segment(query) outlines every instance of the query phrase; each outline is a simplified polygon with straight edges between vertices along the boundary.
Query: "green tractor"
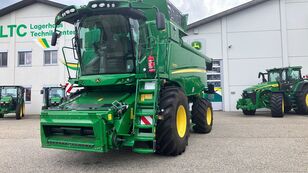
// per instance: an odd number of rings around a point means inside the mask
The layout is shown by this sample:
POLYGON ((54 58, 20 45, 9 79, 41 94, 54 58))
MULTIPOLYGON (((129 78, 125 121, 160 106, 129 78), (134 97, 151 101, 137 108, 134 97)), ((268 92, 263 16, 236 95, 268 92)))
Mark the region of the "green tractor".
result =
MULTIPOLYGON (((56 27, 65 22, 71 24, 75 27, 75 35, 72 49, 76 51, 76 58, 79 62, 76 78, 71 77, 69 69, 69 83, 84 88, 55 109, 41 110, 41 137, 42 147, 71 150, 95 152, 106 152, 123 148, 128 148, 137 153, 156 153, 164 155, 178 155, 184 152, 188 143, 190 127, 197 133, 210 133, 213 123, 213 110, 210 102, 206 99, 205 95, 209 90, 207 84, 206 69, 211 69, 212 60, 199 52, 183 41, 182 37, 187 36, 185 31, 187 27, 187 15, 183 15, 170 3, 166 0, 155 1, 151 0, 136 1, 90 1, 87 5, 81 7, 69 6, 58 14, 55 21, 56 28, 52 38, 52 45, 56 45, 57 40, 62 34, 56 27), (191 112, 188 104, 193 104, 191 112)), ((67 59, 64 54, 66 64, 67 59)))
POLYGON ((41 94, 43 95, 43 100, 44 104, 42 108, 42 109, 46 109, 56 107, 63 103, 66 99, 65 89, 62 87, 45 87, 41 90, 41 94))
POLYGON ((0 86, 0 118, 4 118, 4 116, 5 114, 14 113, 16 114, 16 119, 18 120, 24 117, 25 115, 25 108, 24 93, 25 89, 23 87, 19 86, 0 86))
POLYGON ((285 113, 287 113, 293 109, 297 114, 308 114, 308 81, 303 79, 301 75, 301 71, 302 67, 289 67, 287 68, 278 68, 267 70, 267 73, 259 73, 259 78, 263 77, 262 78, 262 83, 244 90, 242 97, 237 103, 237 109, 241 109, 245 115, 255 115, 257 109, 264 108, 270 109, 273 117, 283 117, 285 113))

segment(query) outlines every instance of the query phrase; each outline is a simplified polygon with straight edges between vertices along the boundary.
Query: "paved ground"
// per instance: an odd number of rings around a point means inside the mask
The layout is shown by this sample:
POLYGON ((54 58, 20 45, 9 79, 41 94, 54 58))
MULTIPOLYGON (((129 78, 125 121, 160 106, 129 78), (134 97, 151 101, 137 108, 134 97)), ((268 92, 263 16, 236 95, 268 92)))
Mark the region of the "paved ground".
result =
POLYGON ((215 125, 211 134, 207 135, 191 134, 190 143, 187 150, 183 155, 176 157, 166 157, 155 155, 140 155, 125 151, 114 152, 106 154, 87 153, 46 149, 40 148, 39 131, 39 121, 38 116, 33 116, 17 122, 14 117, 2 119, 0 119, 0 172, 70 172, 74 173, 83 172, 191 172, 280 172, 308 172, 308 116, 287 115, 284 119, 274 119, 263 113, 253 117, 246 117, 238 113, 232 113, 216 112, 215 117, 215 125))

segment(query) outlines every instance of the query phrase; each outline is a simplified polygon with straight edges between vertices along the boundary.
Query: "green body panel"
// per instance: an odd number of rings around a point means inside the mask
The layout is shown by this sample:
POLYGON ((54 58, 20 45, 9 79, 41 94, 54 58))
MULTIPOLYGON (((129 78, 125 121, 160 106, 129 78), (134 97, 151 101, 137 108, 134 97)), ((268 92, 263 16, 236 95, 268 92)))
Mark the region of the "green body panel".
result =
MULTIPOLYGON (((125 17, 132 15, 130 19, 141 18, 137 20, 140 25, 144 22, 147 31, 144 55, 134 59, 134 70, 126 73, 115 74, 109 73, 104 74, 100 71, 115 70, 103 67, 108 61, 108 50, 102 46, 108 39, 108 35, 104 37, 109 30, 105 28, 99 29, 100 24, 97 20, 96 26, 85 27, 84 35, 79 34, 77 38, 82 37, 78 42, 82 49, 78 52, 79 62, 76 78, 69 78, 69 82, 84 88, 80 93, 76 94, 57 107, 41 111, 41 139, 43 147, 72 150, 98 152, 106 152, 113 149, 119 149, 123 147, 131 147, 136 153, 155 153, 156 125, 159 110, 158 99, 162 85, 177 86, 181 88, 190 99, 199 96, 203 96, 207 88, 206 67, 212 60, 182 41, 182 37, 186 36, 187 20, 187 15, 183 15, 176 10, 173 10, 180 19, 174 20, 174 14, 169 14, 169 10, 175 7, 166 0, 155 1, 151 0, 137 1, 92 1, 86 6, 70 6, 61 11, 56 18, 55 24, 66 22, 73 24, 79 19, 89 15, 106 17, 101 14, 121 14, 125 12, 125 17), (158 30, 155 20, 158 9, 165 16, 166 29, 158 30), (141 124, 141 116, 150 116, 153 122, 149 125, 141 124), (99 74, 93 74, 95 65, 99 66, 99 74), (102 3, 109 4, 109 8, 98 8, 102 3), (138 144, 146 142, 149 148, 143 148, 138 144), (93 65, 93 68, 88 68, 82 64, 93 65), (75 11, 67 16, 66 11, 75 11), (155 70, 151 72, 150 66, 154 66, 155 70), (96 57, 100 57, 100 61, 96 61, 96 57)), ((113 43, 118 44, 114 40, 127 39, 125 31, 120 34, 116 33, 112 38, 113 43)), ((135 50, 134 56, 141 54, 142 46, 136 47, 137 42, 129 42, 135 50)), ((121 69, 119 58, 115 55, 110 64, 121 69)), ((128 51, 127 61, 131 56, 128 51)))
MULTIPOLYGON (((285 106, 291 108, 296 109, 296 94, 301 91, 303 85, 307 84, 307 81, 303 80, 301 76, 301 67, 289 67, 287 68, 278 68, 267 70, 268 74, 277 73, 275 72, 281 73, 280 77, 285 78, 280 80, 268 82, 264 82, 246 89, 243 92, 242 98, 238 100, 236 108, 239 109, 251 111, 262 108, 266 108, 270 109, 270 101, 272 93, 284 93, 285 106), (290 75, 294 71, 298 72, 297 79, 292 79, 290 75), (285 77, 281 74, 285 73, 285 77)), ((269 75, 269 80, 271 80, 269 75)))

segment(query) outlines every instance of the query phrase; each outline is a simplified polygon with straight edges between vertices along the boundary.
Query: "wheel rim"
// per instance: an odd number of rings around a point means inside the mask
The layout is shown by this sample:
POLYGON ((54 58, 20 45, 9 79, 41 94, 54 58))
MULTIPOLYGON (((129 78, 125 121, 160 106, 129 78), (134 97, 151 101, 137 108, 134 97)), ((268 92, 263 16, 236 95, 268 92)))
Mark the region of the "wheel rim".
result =
POLYGON ((23 105, 22 110, 22 115, 24 118, 25 112, 25 105, 23 105))
POLYGON ((207 109, 206 115, 207 125, 211 125, 212 123, 212 111, 210 107, 208 108, 207 109))
POLYGON ((282 113, 286 112, 285 111, 285 106, 284 99, 282 99, 282 113))
POLYGON ((308 106, 308 94, 306 94, 306 100, 305 98, 307 108, 308 106))
POLYGON ((21 106, 20 113, 20 117, 22 117, 23 113, 23 108, 21 106))
POLYGON ((187 117, 185 108, 182 104, 181 107, 180 105, 177 111, 176 122, 177 130, 179 137, 183 138, 184 137, 186 133, 187 123, 187 117))

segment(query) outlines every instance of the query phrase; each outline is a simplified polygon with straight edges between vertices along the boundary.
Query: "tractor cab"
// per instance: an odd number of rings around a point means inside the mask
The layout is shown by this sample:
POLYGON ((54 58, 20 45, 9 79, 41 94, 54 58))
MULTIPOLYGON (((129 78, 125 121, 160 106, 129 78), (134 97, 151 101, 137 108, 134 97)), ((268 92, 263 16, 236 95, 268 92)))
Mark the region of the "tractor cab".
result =
POLYGON ((49 108, 58 106, 65 101, 67 96, 66 97, 65 90, 63 87, 46 87, 41 90, 41 94, 43 94, 43 100, 44 104, 42 108, 43 109, 47 109, 49 108))
POLYGON ((21 119, 24 115, 24 88, 20 86, 0 86, 0 118, 4 118, 4 114, 12 113, 16 113, 16 119, 21 119))
POLYGON ((288 67, 290 68, 285 68, 273 69, 267 70, 268 72, 268 81, 271 82, 290 82, 295 81, 302 80, 301 71, 301 67, 288 67))

